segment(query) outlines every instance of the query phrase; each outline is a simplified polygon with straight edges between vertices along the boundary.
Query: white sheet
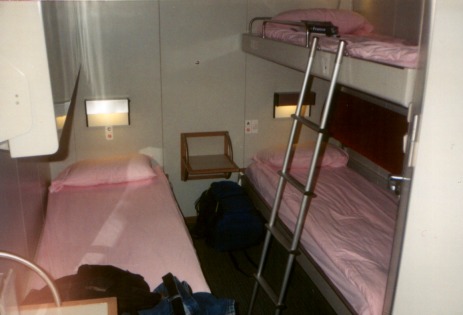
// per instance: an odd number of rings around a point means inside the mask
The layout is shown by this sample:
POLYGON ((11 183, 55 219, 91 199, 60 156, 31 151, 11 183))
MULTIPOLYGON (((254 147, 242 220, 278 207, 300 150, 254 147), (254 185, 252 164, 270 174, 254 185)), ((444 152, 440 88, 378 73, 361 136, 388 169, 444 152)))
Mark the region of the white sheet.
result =
MULTIPOLYGON (((302 234, 301 243, 353 307, 360 314, 381 314, 386 286, 397 208, 397 197, 388 191, 371 183, 347 167, 321 169, 315 190, 316 196, 312 201, 302 234)), ((253 163, 246 170, 246 175, 268 204, 272 205, 278 179, 275 168, 263 163, 253 163)), ((292 229, 295 225, 300 206, 301 194, 292 186, 286 185, 285 191, 279 214, 282 221, 292 229)), ((305 184, 307 170, 298 170, 291 173, 299 180, 305 184)))
MULTIPOLYGON (((166 177, 160 168, 155 168, 157 176, 154 180, 106 186, 83 188, 65 188, 58 192, 49 194, 49 203, 44 231, 39 244, 36 263, 50 273, 54 279, 75 273, 81 264, 109 264, 143 276, 152 289, 162 282, 162 276, 170 271, 180 279, 188 282, 194 292, 210 292, 202 272, 189 234, 166 177)), ((44 284, 35 276, 30 288, 41 288, 44 284)))

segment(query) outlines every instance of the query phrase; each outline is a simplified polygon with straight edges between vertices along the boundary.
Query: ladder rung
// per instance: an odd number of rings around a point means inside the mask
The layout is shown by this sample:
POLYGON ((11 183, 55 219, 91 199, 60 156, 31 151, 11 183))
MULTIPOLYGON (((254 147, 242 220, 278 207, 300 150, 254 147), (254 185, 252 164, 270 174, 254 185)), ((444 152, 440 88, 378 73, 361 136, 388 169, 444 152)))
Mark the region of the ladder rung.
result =
POLYGON ((285 174, 281 171, 278 171, 278 174, 283 177, 283 178, 297 189, 303 194, 307 196, 314 197, 316 197, 316 194, 311 191, 306 191, 304 186, 299 181, 289 174, 285 174))
POLYGON ((285 249, 289 254, 295 255, 299 255, 300 251, 297 249, 294 250, 290 247, 292 247, 291 241, 286 238, 273 226, 266 224, 265 226, 267 229, 278 241, 285 249))
POLYGON ((306 118, 301 116, 297 116, 296 114, 292 114, 291 117, 296 120, 315 131, 315 132, 325 134, 327 133, 327 129, 324 129, 322 128, 317 124, 311 121, 306 118))
POLYGON ((272 301, 277 309, 281 309, 285 308, 285 305, 283 304, 279 304, 278 301, 278 297, 274 291, 263 277, 255 275, 254 276, 256 280, 272 301))

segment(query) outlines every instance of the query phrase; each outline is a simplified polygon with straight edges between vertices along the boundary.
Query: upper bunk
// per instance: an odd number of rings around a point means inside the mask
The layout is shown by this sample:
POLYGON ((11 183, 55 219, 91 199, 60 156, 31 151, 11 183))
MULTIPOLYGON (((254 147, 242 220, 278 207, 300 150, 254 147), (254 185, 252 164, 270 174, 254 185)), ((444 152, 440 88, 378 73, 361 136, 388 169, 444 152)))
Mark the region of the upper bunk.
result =
POLYGON ((342 39, 346 41, 346 55, 343 59, 338 79, 339 84, 403 106, 408 107, 412 100, 417 71, 418 51, 418 46, 407 45, 404 41, 397 39, 379 35, 372 32, 373 28, 369 22, 360 15, 352 11, 326 9, 289 10, 270 18, 255 18, 250 22, 248 33, 242 34, 242 49, 248 53, 296 70, 305 72, 309 54, 310 38, 315 35, 320 37, 312 68, 312 75, 320 78, 329 80, 333 70, 337 42, 342 39), (313 21, 320 21, 327 22, 328 33, 334 28, 338 35, 328 36, 317 34, 318 30, 313 21))

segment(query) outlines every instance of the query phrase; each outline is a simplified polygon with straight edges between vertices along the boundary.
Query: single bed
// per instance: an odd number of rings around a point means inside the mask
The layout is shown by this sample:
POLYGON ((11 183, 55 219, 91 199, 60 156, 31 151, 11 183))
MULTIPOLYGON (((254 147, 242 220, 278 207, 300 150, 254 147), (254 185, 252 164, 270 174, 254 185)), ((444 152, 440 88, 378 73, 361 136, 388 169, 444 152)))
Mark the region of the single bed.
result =
MULTIPOLYGON (((369 160, 368 167, 360 173, 350 168, 356 161, 349 161, 349 157, 345 150, 330 144, 326 146, 320 165, 315 187, 316 197, 312 199, 305 222, 300 244, 301 255, 297 257, 299 263, 311 278, 337 314, 381 314, 383 309, 384 296, 387 285, 389 265, 399 199, 397 195, 388 189, 386 184, 387 180, 374 182, 376 175, 371 166, 376 166, 383 172, 401 173, 403 154, 401 150, 402 136, 406 133, 407 127, 406 117, 402 114, 353 96, 347 93, 340 92, 335 99, 335 105, 329 129, 333 138, 349 145, 351 151, 362 152, 369 160)), ((259 151, 253 158, 253 162, 245 169, 244 186, 256 205, 268 220, 279 178, 277 171, 281 169, 286 148, 280 146, 259 151)), ((291 185, 286 184, 277 222, 280 237, 290 238, 300 209, 301 193, 291 185)), ((313 145, 297 145, 290 169, 290 174, 300 182, 305 184, 313 150, 313 145)))
MULTIPOLYGON (((142 276, 152 289, 162 282, 162 276, 170 272, 179 279, 188 283, 194 292, 211 292, 204 277, 191 239, 175 199, 168 180, 161 167, 153 164, 151 159, 141 154, 119 157, 101 160, 89 160, 78 162, 67 168, 51 183, 45 224, 36 255, 36 263, 47 271, 55 279, 76 273, 79 266, 83 264, 112 265, 142 276)), ((44 285, 40 279, 33 277, 29 287, 36 290, 44 285)))
POLYGON ((359 14, 352 11, 327 9, 302 9, 282 12, 271 18, 254 18, 250 23, 248 32, 242 35, 242 49, 246 52, 291 68, 305 72, 308 55, 309 46, 311 36, 317 35, 319 39, 318 51, 315 56, 312 74, 323 79, 330 79, 335 57, 334 51, 337 47, 337 43, 340 39, 345 40, 347 44, 338 79, 339 84, 370 94, 395 103, 408 107, 412 99, 419 59, 419 46, 411 45, 400 39, 375 34, 370 23, 359 14), (338 28, 338 36, 325 36, 320 34, 310 33, 307 27, 309 21, 319 21, 330 22, 338 28))

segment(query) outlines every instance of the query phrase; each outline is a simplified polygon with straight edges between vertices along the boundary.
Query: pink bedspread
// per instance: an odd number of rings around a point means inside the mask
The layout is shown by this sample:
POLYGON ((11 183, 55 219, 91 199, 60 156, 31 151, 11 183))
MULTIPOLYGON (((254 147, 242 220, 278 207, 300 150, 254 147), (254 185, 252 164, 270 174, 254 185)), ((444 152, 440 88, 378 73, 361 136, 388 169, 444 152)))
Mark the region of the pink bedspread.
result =
MULTIPOLYGON (((45 227, 39 246, 36 260, 37 264, 45 269, 54 279, 67 275, 74 274, 81 264, 109 264, 143 276, 152 289, 162 282, 162 276, 169 272, 190 284, 194 292, 210 292, 202 272, 190 237, 167 180, 161 169, 157 166, 156 171, 157 177, 149 181, 89 188, 65 188, 58 192, 49 194, 49 203, 45 227)), ((36 277, 32 282, 31 288, 40 288, 45 284, 36 277)))
MULTIPOLYGON (((389 37, 373 34, 363 36, 346 34, 339 37, 331 37, 319 36, 319 49, 324 51, 335 52, 337 48, 339 40, 341 39, 346 41, 346 53, 348 56, 406 68, 417 68, 419 50, 418 46, 406 45, 403 41, 389 37)), ((266 38, 282 41, 293 44, 302 46, 306 46, 306 32, 294 30, 287 28, 280 29, 276 27, 269 26, 265 31, 266 38)))
MULTIPOLYGON (((397 197, 388 191, 375 186, 347 167, 322 168, 315 190, 317 197, 313 199, 305 223, 301 243, 354 308, 360 314, 381 314, 385 291, 397 209, 397 197)), ((272 206, 277 183, 279 178, 274 168, 264 163, 253 163, 246 170, 247 176, 268 204, 272 206)), ((287 185, 279 214, 282 221, 290 228, 294 228, 300 206, 301 194, 293 186, 287 185)), ((299 170, 291 174, 305 184, 306 170, 299 170)))

